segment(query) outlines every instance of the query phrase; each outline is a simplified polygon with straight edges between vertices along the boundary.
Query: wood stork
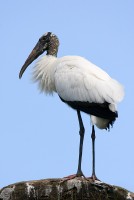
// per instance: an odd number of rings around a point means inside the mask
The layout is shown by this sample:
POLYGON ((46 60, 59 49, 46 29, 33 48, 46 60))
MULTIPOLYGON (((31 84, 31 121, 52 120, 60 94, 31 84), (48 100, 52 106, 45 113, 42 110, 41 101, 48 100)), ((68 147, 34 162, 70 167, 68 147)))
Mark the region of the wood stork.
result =
POLYGON ((65 56, 57 59, 57 55, 59 43, 58 37, 54 33, 48 32, 41 37, 32 51, 25 62, 21 69, 19 74, 19 78, 21 78, 24 72, 29 65, 38 57, 44 52, 46 51, 46 55, 41 58, 36 64, 33 73, 33 79, 38 82, 40 90, 46 93, 51 93, 56 92, 59 96, 62 101, 77 111, 77 114, 79 123, 80 131, 79 130, 80 138, 79 153, 78 168, 76 176, 83 176, 83 173, 81 169, 82 155, 83 144, 84 136, 85 131, 81 115, 81 111, 90 115, 92 126, 92 132, 91 136, 92 140, 92 176, 93 180, 97 179, 95 172, 95 130, 94 125, 101 129, 110 129, 114 122, 118 116, 117 109, 117 103, 121 101, 124 95, 124 91, 122 85, 112 78, 104 71, 84 58, 79 56, 65 56))

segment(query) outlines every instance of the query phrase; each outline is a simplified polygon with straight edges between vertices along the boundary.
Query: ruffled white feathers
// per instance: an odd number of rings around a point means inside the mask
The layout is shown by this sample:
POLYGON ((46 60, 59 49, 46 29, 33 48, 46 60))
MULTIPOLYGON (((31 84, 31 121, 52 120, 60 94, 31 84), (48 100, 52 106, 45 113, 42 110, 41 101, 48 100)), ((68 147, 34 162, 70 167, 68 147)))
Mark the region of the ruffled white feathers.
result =
MULTIPOLYGON (((116 110, 117 103, 123 99, 124 94, 124 90, 121 84, 117 82, 117 81, 113 79, 104 71, 84 58, 77 56, 66 56, 61 58, 57 58, 53 56, 47 55, 41 58, 36 64, 33 75, 33 79, 39 83, 39 89, 46 93, 50 93, 57 92, 60 97, 66 101, 80 101, 84 102, 85 101, 97 103, 102 103, 106 102, 110 103, 109 108, 111 111, 115 112, 116 110)), ((92 123, 97 125, 98 122, 98 128, 104 128, 107 123, 108 123, 106 119, 102 124, 102 119, 95 117, 91 117, 92 123)))
POLYGON ((115 80, 111 78, 108 74, 101 69, 85 59, 81 57, 77 56, 66 56, 61 58, 57 58, 53 56, 43 56, 37 63, 34 69, 33 77, 35 81, 38 81, 40 90, 49 93, 56 91, 64 100, 69 101, 85 101, 97 103, 109 102, 110 103, 115 104, 123 99, 124 91, 122 85, 115 80))

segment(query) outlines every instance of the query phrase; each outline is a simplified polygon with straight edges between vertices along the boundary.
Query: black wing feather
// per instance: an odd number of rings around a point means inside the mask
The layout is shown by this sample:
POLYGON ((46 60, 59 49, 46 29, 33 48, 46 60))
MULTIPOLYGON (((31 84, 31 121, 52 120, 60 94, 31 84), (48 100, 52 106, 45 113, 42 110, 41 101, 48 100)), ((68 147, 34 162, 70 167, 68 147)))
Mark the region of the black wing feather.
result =
POLYGON ((111 120, 111 121, 115 121, 115 120, 118 116, 117 110, 116 112, 112 112, 109 108, 109 104, 108 102, 100 103, 92 103, 88 102, 74 101, 66 101, 60 97, 60 98, 63 102, 67 104, 71 107, 76 110, 79 110, 85 113, 96 116, 97 117, 98 117, 111 120))

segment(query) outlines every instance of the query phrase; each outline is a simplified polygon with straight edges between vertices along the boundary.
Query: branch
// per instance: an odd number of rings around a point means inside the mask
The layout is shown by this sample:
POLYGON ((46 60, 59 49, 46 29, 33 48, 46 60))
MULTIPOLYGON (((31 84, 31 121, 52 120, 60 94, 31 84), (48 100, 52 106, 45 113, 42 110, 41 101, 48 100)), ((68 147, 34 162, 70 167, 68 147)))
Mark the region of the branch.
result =
POLYGON ((16 183, 5 187, 0 190, 0 200, 134 200, 134 193, 120 187, 111 185, 98 181, 93 182, 91 179, 87 179, 80 177, 79 178, 75 178, 70 180, 62 179, 48 179, 33 181, 29 181, 16 183))

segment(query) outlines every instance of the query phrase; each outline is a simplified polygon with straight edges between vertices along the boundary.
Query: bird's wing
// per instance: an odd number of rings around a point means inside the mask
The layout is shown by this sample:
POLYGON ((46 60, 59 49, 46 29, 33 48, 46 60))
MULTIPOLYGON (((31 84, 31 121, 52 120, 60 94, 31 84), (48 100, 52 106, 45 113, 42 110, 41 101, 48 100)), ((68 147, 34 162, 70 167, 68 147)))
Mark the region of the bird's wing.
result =
POLYGON ((81 57, 77 56, 67 56, 57 60, 57 62, 56 67, 54 73, 54 77, 56 90, 60 97, 66 101, 81 101, 98 103, 102 103, 106 102, 111 103, 115 103, 119 101, 123 98, 123 89, 121 85, 116 81, 113 79, 105 72, 101 69, 85 59, 81 57))

